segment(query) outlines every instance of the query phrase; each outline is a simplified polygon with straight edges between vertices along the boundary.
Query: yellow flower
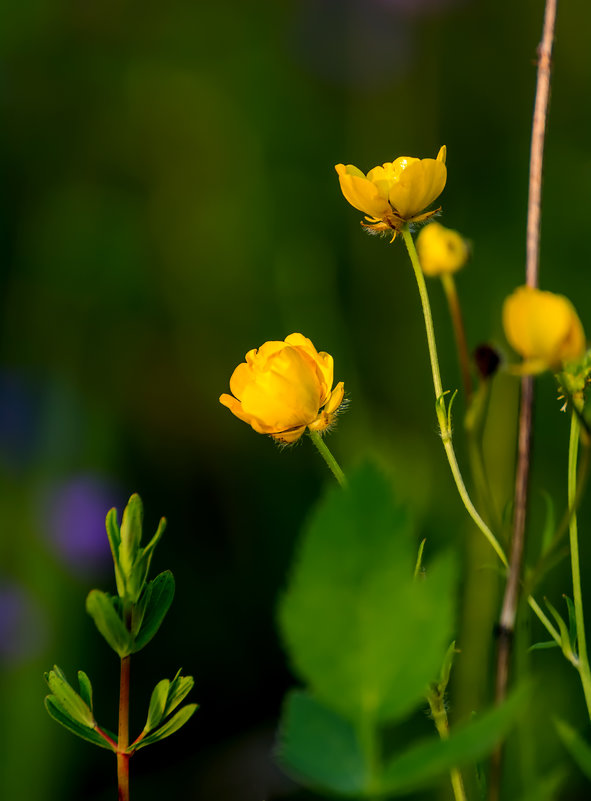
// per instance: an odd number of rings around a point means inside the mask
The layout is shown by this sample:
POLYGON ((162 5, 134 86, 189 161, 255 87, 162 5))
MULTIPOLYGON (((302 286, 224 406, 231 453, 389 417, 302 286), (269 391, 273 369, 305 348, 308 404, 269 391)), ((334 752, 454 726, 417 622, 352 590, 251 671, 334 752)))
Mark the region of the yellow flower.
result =
POLYGON ((464 266, 469 256, 469 246, 457 231, 446 228, 437 222, 433 222, 421 229, 416 241, 416 245, 422 270, 425 275, 434 277, 454 273, 464 266))
POLYGON ((343 195, 352 206, 365 214, 369 224, 361 223, 373 232, 393 231, 392 241, 405 224, 424 221, 440 209, 423 213, 425 208, 431 204, 442 192, 446 182, 447 172, 445 164, 446 156, 446 147, 442 146, 436 159, 421 159, 410 157, 399 157, 394 161, 374 168, 365 176, 356 166, 339 164, 335 165, 343 195))
POLYGON ((503 308, 503 325, 507 339, 511 345, 525 360, 518 372, 532 374, 549 369, 555 372, 559 371, 567 364, 578 360, 585 354, 586 346, 584 330, 574 307, 566 297, 526 286, 517 288, 505 301, 503 308))
POLYGON ((221 394, 220 401, 236 416, 250 425, 256 432, 270 435, 278 441, 284 443, 291 443, 299 439, 307 428, 319 432, 326 430, 333 422, 344 395, 344 385, 341 381, 332 391, 333 375, 333 357, 324 352, 318 353, 311 341, 299 333, 293 333, 283 341, 270 341, 246 354, 246 362, 237 366, 230 380, 230 388, 233 395, 221 394))

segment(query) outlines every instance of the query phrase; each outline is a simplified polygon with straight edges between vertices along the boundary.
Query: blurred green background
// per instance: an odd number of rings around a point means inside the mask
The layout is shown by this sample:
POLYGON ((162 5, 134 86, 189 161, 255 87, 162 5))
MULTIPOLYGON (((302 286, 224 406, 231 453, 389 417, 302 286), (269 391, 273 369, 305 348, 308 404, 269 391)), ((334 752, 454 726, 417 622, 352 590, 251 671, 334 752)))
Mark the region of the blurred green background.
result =
MULTIPOLYGON (((371 453, 391 477, 397 493, 412 505, 433 550, 452 541, 463 554, 475 537, 455 493, 436 431, 427 354, 416 288, 402 244, 367 238, 338 187, 334 163, 353 163, 364 170, 400 155, 435 156, 441 143, 449 149, 442 221, 472 239, 474 257, 458 281, 471 347, 488 340, 504 348, 500 309, 504 296, 523 281, 529 142, 542 0, 244 0, 144 2, 31 0, 11 7, 0 28, 2 128, 2 259, 0 271, 0 783, 1 798, 40 801, 114 798, 114 759, 60 729, 44 712, 42 672, 56 662, 73 678, 78 667, 90 673, 105 726, 115 728, 118 664, 83 610, 89 588, 113 589, 103 515, 137 490, 145 501, 147 535, 165 514, 170 524, 154 560, 155 571, 171 568, 178 582, 176 599, 158 638, 133 661, 132 720, 141 729, 152 685, 179 668, 197 677, 192 699, 202 706, 184 731, 132 760, 132 789, 136 798, 176 797, 228 801, 311 798, 281 775, 270 757, 282 696, 293 683, 276 631, 274 607, 286 577, 298 530, 330 476, 308 442, 282 451, 229 414, 217 401, 247 350, 299 330, 335 357, 335 380, 344 380, 351 404, 329 443, 345 469, 371 453)), ((574 0, 559 7, 544 185, 541 285, 572 297, 587 330, 591 330, 588 217, 591 206, 591 61, 588 48, 589 0, 574 0)), ((541 683, 534 723, 539 749, 528 761, 530 771, 568 760, 551 730, 551 713, 584 727, 583 695, 569 665, 553 650, 529 657, 541 683)), ((559 515, 565 500, 568 418, 560 414, 553 380, 538 380, 531 548, 543 523, 542 489, 551 493, 559 515)), ((499 506, 507 505, 512 483, 517 384, 503 375, 496 382, 486 448, 499 506)), ((496 578, 480 567, 494 561, 486 548, 475 556, 483 603, 473 591, 467 617, 479 631, 484 665, 492 652, 496 578)), ((441 286, 433 283, 432 298, 446 388, 460 383, 441 286)), ((490 678, 482 670, 454 703, 460 717, 490 698, 490 678)), ((543 590, 558 606, 570 585, 565 562, 546 581, 543 590)), ((589 566, 589 503, 581 511, 582 557, 589 566)), ((560 798, 588 798, 575 769, 560 798)), ((423 715, 410 725, 428 734, 430 723, 423 715)), ((461 443, 461 402, 457 402, 456 430, 461 443)))

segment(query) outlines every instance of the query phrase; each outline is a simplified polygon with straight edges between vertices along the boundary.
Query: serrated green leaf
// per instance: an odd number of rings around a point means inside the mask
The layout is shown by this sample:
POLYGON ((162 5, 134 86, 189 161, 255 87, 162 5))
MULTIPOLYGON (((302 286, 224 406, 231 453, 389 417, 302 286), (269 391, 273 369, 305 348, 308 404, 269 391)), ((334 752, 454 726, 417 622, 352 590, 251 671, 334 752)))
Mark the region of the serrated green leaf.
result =
POLYGON ((89 678, 85 672, 79 669, 78 674, 78 680, 80 691, 80 696, 92 712, 93 707, 93 695, 92 686, 89 678))
POLYGON ((92 743, 108 750, 114 750, 108 742, 102 737, 97 732, 94 728, 91 729, 78 723, 66 714, 56 700, 55 696, 51 695, 45 697, 45 706, 49 715, 57 722, 64 727, 77 736, 92 743))
POLYGON ((169 736, 180 729, 190 718, 199 706, 198 704, 190 704, 183 707, 160 727, 153 731, 139 742, 134 748, 135 751, 145 746, 159 741, 169 736))
POLYGON ((132 639, 116 609, 114 599, 106 593, 96 589, 91 591, 87 597, 86 604, 87 611, 94 621, 97 628, 114 651, 121 657, 129 655, 132 651, 132 639))
POLYGON ((591 747, 578 733, 574 728, 564 721, 556 719, 554 723, 561 740, 575 762, 587 778, 591 781, 591 747))
POLYGON ((133 647, 133 652, 139 651, 151 640, 158 630, 174 598, 175 584, 173 574, 169 571, 165 571, 151 580, 151 591, 144 615, 142 624, 133 647))
POLYGON ((416 554, 409 514, 393 501, 389 484, 376 469, 366 466, 352 475, 346 492, 334 487, 320 504, 306 527, 288 589, 280 604, 279 617, 284 641, 296 672, 305 680, 318 700, 349 720, 369 719, 389 721, 402 717, 424 702, 425 687, 437 676, 452 635, 454 616, 455 563, 448 553, 430 564, 425 581, 413 581, 416 554))
POLYGON ((56 666, 44 676, 49 687, 56 706, 60 708, 63 714, 68 718, 86 728, 94 728, 95 724, 94 718, 91 710, 87 704, 79 694, 73 689, 66 679, 64 673, 56 666))
POLYGON ((381 786, 382 793, 395 795, 404 794, 430 784, 442 774, 457 766, 475 761, 488 754, 507 733, 515 722, 526 701, 528 693, 527 688, 522 688, 510 696, 505 703, 488 711, 465 726, 453 732, 448 740, 433 739, 413 746, 401 755, 397 755, 384 767, 381 786))
POLYGON ((352 724, 325 707, 307 693, 300 691, 292 691, 287 696, 283 707, 279 733, 278 761, 286 772, 299 782, 310 787, 331 792, 343 796, 361 796, 368 782, 370 773, 355 729, 352 724))
POLYGON ((152 693, 149 708, 147 719, 146 723, 144 727, 144 731, 148 732, 156 728, 164 716, 170 683, 169 679, 162 679, 155 687, 152 693))

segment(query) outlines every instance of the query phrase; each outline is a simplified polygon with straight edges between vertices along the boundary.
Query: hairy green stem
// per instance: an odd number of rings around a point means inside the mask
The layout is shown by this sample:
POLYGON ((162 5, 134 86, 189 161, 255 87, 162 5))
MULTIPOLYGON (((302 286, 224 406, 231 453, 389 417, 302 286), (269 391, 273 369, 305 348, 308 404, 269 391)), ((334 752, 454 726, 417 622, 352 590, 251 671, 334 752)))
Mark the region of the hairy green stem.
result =
POLYGON ((333 474, 341 487, 346 489, 347 485, 347 480, 342 470, 320 434, 317 432, 308 430, 308 434, 333 474))
MULTIPOLYGON (((446 741, 449 737, 449 724, 443 696, 436 688, 432 687, 427 695, 427 698, 436 729, 441 739, 446 741)), ((463 780, 459 769, 454 767, 450 771, 450 778, 454 795, 455 801, 467 801, 463 780)))
POLYGON ((431 309, 426 285, 412 236, 407 226, 404 226, 402 233, 414 271, 421 301, 426 331, 436 402, 437 417, 440 427, 442 440, 452 474, 459 494, 469 515, 487 539, 505 566, 509 564, 502 548, 497 539, 476 510, 471 500, 462 477, 455 454, 452 442, 452 434, 448 411, 445 407, 445 402, 440 373, 431 309))
MULTIPOLYGON (((423 310, 436 402, 437 415, 444 447, 456 486, 467 512, 493 548, 504 566, 508 566, 507 558, 502 547, 493 533, 480 516, 473 504, 466 489, 457 461, 452 442, 452 435, 449 410, 445 408, 445 398, 442 387, 431 311, 427 289, 412 236, 407 226, 404 226, 402 233, 416 278, 423 310)), ((554 640, 560 644, 560 635, 531 595, 528 598, 528 603, 554 640)))
MULTIPOLYGON (((580 568, 577 519, 575 511, 570 518, 569 528, 573 592, 578 649, 578 668, 582 684, 589 716, 591 720, 591 673, 587 650, 583 608, 580 568)), ((577 459, 579 446, 580 426, 576 411, 572 410, 568 465, 568 504, 571 509, 575 507, 577 489, 577 459)))

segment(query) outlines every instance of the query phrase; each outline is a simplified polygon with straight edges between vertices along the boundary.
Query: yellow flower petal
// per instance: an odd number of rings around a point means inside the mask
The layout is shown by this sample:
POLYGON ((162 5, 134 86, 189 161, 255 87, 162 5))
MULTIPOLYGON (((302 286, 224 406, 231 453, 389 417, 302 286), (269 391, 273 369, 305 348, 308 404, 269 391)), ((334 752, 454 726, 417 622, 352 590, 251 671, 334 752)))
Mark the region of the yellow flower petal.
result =
POLYGON ((389 212, 390 208, 387 198, 381 196, 378 187, 368 180, 365 176, 349 173, 344 165, 340 164, 335 167, 339 176, 340 187, 345 198, 353 207, 366 214, 380 218, 389 212))
POLYGON ((469 256, 469 249, 467 244, 458 232, 448 229, 436 222, 432 222, 421 229, 416 241, 416 245, 420 263, 424 274, 432 277, 447 274, 452 274, 464 266, 469 256))
POLYGON ((333 374, 333 359, 329 354, 317 351, 312 342, 300 333, 295 333, 288 336, 284 342, 270 341, 246 354, 246 361, 235 369, 230 381, 233 395, 222 394, 219 401, 259 433, 268 434, 282 442, 292 442, 299 438, 307 426, 317 423, 322 414, 328 421, 327 410, 320 411, 330 397, 331 410, 335 408, 342 399, 342 383, 331 393, 333 374))
POLYGON ((405 222, 413 222, 420 218, 424 219, 435 212, 422 213, 442 192, 446 182, 447 172, 445 164, 446 148, 442 145, 436 159, 419 159, 412 157, 398 157, 392 162, 386 162, 371 169, 366 176, 353 165, 336 165, 342 193, 350 204, 370 217, 370 226, 364 225, 372 231, 393 230, 392 241, 405 222))
POLYGON ((583 356, 586 347, 584 331, 581 323, 574 308, 568 299, 560 295, 524 286, 519 288, 505 300, 503 308, 503 324, 507 339, 517 353, 525 359, 522 369, 532 372, 539 372, 543 369, 559 370, 565 363, 578 360, 583 356))

